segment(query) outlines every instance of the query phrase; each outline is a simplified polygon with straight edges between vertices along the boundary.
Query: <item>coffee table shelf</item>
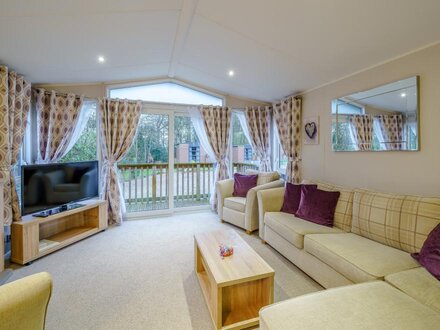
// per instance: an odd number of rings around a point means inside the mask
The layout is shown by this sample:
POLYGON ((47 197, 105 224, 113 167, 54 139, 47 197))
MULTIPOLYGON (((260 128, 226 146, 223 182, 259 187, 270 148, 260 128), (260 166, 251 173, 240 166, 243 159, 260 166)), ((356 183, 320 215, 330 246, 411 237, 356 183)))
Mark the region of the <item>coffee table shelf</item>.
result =
POLYGON ((273 303, 273 291, 274 271, 234 230, 222 230, 213 232, 204 233, 195 235, 195 270, 206 302, 216 329, 242 329, 259 324, 259 310, 266 305, 273 303), (219 255, 219 247, 222 243, 234 246, 234 255, 222 259, 219 255))

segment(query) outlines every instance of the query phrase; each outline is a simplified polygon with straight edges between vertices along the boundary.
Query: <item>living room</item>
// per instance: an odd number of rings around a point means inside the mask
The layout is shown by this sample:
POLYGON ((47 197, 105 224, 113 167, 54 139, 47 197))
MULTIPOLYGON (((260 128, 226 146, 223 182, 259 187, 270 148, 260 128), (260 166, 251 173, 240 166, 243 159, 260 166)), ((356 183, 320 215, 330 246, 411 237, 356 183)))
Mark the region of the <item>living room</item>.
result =
POLYGON ((433 0, 415 1, 248 1, 169 0, 91 1, 0 1, 0 160, 1 212, 0 283, 0 329, 436 329, 440 323, 440 155, 438 151, 440 112, 440 2, 433 0))

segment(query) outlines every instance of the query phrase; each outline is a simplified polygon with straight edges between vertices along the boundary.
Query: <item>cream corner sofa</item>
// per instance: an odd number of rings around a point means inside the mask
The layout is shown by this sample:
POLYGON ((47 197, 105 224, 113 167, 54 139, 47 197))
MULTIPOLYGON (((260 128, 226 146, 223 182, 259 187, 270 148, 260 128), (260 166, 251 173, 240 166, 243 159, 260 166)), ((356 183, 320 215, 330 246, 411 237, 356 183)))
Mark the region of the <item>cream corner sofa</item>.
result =
MULTIPOLYGON (((398 329, 398 324, 419 326, 424 329, 431 321, 440 319, 440 282, 419 265, 410 255, 411 252, 418 252, 429 234, 440 221, 440 199, 423 197, 388 194, 365 190, 345 188, 326 183, 316 182, 320 189, 341 192, 335 211, 334 228, 326 227, 297 218, 293 215, 280 212, 284 196, 284 187, 257 192, 260 217, 260 237, 324 287, 336 289, 296 298, 264 308, 260 313, 261 329, 285 329, 285 325, 294 320, 308 326, 295 326, 295 328, 306 328, 313 325, 318 328, 320 320, 328 323, 326 328, 339 328, 342 321, 356 329, 358 322, 357 318, 363 318, 363 314, 359 313, 359 309, 372 312, 377 309, 394 313, 389 304, 400 305, 398 314, 406 321, 406 314, 416 318, 415 323, 394 323, 398 329), (298 319, 297 315, 307 310, 308 303, 319 306, 330 298, 334 304, 322 307, 329 313, 335 308, 348 311, 346 315, 353 316, 334 321, 338 318, 337 313, 329 319, 329 315, 317 318, 316 314, 307 313, 298 319), (278 322, 273 319, 284 309, 290 311, 278 322), (375 301, 381 291, 389 293, 389 300, 385 295, 380 301, 375 301), (373 309, 363 295, 370 296, 372 304, 378 305, 373 309), (409 313, 411 309, 420 310, 420 315, 409 313), (349 288, 335 288, 349 285, 349 288), (353 299, 343 300, 352 295, 353 299), (358 298, 365 303, 356 302, 358 298), (426 316, 422 321, 422 315, 426 316)), ((386 328, 383 318, 369 328, 386 328)))
POLYGON ((281 180, 278 172, 267 172, 247 171, 247 174, 258 174, 257 186, 249 190, 246 197, 237 197, 233 196, 234 184, 234 179, 229 179, 218 181, 216 185, 217 203, 218 214, 221 220, 232 224, 241 228, 245 229, 248 234, 258 229, 259 223, 259 216, 257 198, 257 192, 262 190, 284 186, 284 181, 281 180))

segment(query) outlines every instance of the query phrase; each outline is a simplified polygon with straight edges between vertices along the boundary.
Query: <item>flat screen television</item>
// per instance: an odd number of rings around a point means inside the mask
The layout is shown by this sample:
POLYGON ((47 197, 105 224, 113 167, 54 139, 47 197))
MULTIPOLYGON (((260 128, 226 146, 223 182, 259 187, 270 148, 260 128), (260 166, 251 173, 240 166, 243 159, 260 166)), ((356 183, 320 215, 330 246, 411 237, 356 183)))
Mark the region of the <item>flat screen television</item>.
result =
POLYGON ((62 208, 67 209, 67 205, 72 203, 91 198, 98 197, 98 161, 90 161, 86 162, 79 162, 48 164, 30 165, 21 166, 21 209, 22 215, 30 214, 53 209, 62 208))

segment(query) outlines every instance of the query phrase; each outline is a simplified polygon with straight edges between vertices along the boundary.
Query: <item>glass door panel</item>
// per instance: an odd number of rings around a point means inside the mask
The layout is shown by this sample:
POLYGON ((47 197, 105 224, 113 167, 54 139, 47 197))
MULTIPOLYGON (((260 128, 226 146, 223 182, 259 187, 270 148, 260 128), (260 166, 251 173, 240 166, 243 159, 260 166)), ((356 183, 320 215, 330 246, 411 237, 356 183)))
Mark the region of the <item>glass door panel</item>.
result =
POLYGON ((232 119, 232 157, 233 173, 246 173, 246 170, 250 169, 257 170, 258 168, 258 161, 256 161, 254 156, 252 147, 245 134, 237 114, 233 112, 232 119))
POLYGON ((202 147, 197 136, 189 116, 176 114, 174 118, 174 170, 173 172, 174 207, 181 207, 205 205, 209 205, 209 196, 214 180, 214 167, 213 162, 202 147))
POLYGON ((163 114, 143 113, 140 118, 137 135, 129 151, 122 161, 118 163, 119 170, 121 175, 123 195, 124 196, 128 213, 137 212, 169 209, 169 123, 170 118, 168 114, 163 114))

